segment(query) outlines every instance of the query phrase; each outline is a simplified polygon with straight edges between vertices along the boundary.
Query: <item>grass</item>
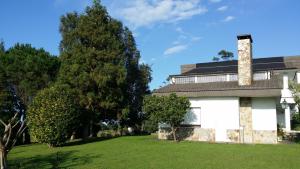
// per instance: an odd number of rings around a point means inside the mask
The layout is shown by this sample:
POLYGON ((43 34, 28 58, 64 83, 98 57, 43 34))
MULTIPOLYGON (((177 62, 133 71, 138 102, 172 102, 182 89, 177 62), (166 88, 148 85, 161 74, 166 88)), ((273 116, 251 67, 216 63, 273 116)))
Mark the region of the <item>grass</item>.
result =
POLYGON ((183 142, 177 143, 170 141, 159 141, 152 136, 128 136, 79 145, 74 145, 49 149, 46 145, 36 144, 16 147, 9 155, 9 163, 11 168, 25 168, 32 169, 36 168, 40 169, 63 168, 94 169, 173 169, 202 169, 200 168, 209 169, 245 169, 262 168, 283 169, 281 168, 293 169, 300 168, 300 144, 286 145, 250 145, 228 144, 215 144, 195 142, 183 142))

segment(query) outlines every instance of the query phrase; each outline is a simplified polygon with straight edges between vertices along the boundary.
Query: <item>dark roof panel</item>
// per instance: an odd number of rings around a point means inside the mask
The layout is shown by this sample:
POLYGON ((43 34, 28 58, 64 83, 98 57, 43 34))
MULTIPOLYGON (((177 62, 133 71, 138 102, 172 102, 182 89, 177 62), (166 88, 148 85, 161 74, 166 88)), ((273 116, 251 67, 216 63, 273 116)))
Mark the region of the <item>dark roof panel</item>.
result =
MULTIPOLYGON (((202 63, 197 63, 195 68, 189 71, 182 74, 182 75, 197 74, 209 74, 230 73, 237 73, 238 69, 238 62, 237 60, 233 60, 231 61, 214 62, 202 63)), ((285 57, 271 57, 269 58, 261 58, 253 59, 253 64, 252 62, 253 70, 254 72, 261 71, 280 70, 298 68, 296 67, 289 66, 291 65, 285 57)), ((297 60, 296 62, 300 62, 300 58, 298 57, 290 57, 288 58, 293 58, 297 60)))

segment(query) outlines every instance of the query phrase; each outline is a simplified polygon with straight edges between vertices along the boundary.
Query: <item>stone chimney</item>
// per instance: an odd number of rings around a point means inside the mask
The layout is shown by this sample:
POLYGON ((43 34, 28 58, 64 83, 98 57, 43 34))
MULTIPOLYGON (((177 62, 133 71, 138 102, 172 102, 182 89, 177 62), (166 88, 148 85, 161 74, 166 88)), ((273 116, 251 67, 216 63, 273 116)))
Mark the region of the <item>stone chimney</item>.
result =
POLYGON ((237 37, 238 41, 238 83, 240 86, 251 85, 252 83, 253 76, 252 67, 252 39, 250 34, 246 34, 242 35, 238 35, 237 37))

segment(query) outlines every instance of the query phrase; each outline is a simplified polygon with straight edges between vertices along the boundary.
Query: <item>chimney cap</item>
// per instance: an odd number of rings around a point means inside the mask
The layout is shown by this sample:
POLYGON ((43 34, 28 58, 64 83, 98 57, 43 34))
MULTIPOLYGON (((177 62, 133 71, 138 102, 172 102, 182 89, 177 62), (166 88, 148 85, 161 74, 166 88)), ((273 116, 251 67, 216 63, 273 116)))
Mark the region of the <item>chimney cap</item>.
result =
POLYGON ((238 41, 239 40, 246 39, 250 39, 251 44, 253 41, 251 35, 252 34, 241 34, 237 36, 238 41))

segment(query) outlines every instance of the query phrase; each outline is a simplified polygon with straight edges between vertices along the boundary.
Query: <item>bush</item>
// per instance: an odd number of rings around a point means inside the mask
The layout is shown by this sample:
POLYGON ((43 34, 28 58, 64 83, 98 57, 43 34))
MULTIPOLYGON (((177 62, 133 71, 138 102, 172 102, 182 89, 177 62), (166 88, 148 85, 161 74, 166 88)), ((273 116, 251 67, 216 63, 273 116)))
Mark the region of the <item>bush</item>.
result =
POLYGON ((52 86, 54 87, 47 88, 39 92, 33 101, 29 108, 27 116, 29 124, 29 129, 31 134, 38 142, 42 143, 46 143, 50 146, 59 146, 66 142, 68 138, 71 134, 79 120, 79 113, 76 104, 75 100, 76 96, 67 86, 52 86))
POLYGON ((151 120, 146 120, 144 123, 144 131, 146 131, 150 133, 154 133, 158 131, 158 122, 151 120))

